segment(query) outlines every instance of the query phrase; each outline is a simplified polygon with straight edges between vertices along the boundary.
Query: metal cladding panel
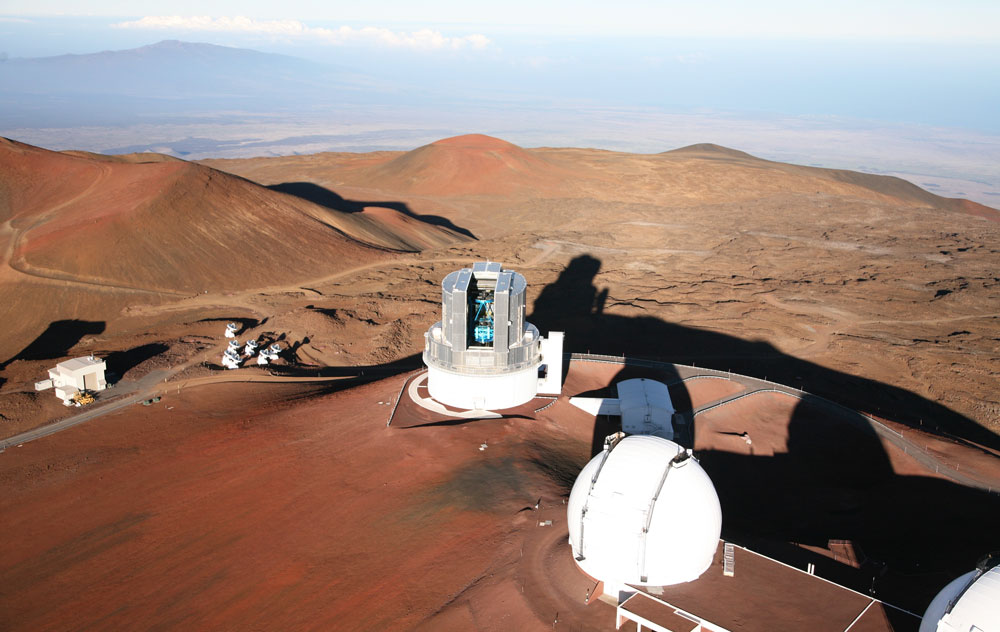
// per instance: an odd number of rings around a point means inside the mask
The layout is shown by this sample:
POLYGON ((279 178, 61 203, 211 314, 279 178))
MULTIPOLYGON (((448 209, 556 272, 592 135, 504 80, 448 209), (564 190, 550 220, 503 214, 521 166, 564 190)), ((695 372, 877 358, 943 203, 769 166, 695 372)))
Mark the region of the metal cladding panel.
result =
POLYGON ((498 276, 495 290, 496 294, 502 292, 509 293, 513 279, 514 272, 508 271, 503 271, 498 276))
POLYGON ((499 274, 496 285, 494 295, 494 348, 498 350, 505 350, 509 347, 511 339, 509 335, 508 323, 510 319, 510 289, 513 273, 509 271, 504 271, 499 274))
POLYGON ((446 295, 451 293, 454 289, 456 285, 459 276, 461 272, 460 270, 449 273, 442 282, 442 287, 443 291, 446 295))
POLYGON ((463 269, 457 272, 458 274, 455 285, 455 290, 458 291, 467 292, 472 281, 473 277, 472 272, 468 269, 463 269))
POLYGON ((472 271, 476 273, 484 273, 499 274, 502 269, 502 264, 498 262, 475 262, 473 265, 472 271))
POLYGON ((526 282, 523 276, 512 271, 504 271, 499 262, 475 262, 472 267, 452 272, 442 282, 442 316, 440 334, 434 334, 436 325, 429 330, 426 340, 424 358, 428 364, 444 370, 467 375, 507 374, 537 367, 540 361, 540 338, 538 330, 524 319, 526 282), (494 337, 491 345, 470 347, 472 332, 470 320, 476 297, 480 291, 493 296, 494 337))
POLYGON ((446 308, 448 315, 448 320, 445 324, 445 338, 455 351, 464 351, 468 345, 468 334, 467 330, 468 322, 468 291, 472 278, 472 271, 468 269, 459 270, 455 279, 453 289, 446 308))
POLYGON ((617 384, 622 420, 622 430, 629 434, 653 434, 673 438, 672 417, 674 411, 668 387, 659 381, 642 378, 621 381, 617 384))
POLYGON ((512 273, 513 277, 511 283, 510 298, 509 319, 510 323, 509 332, 510 339, 514 344, 521 339, 526 326, 525 319, 525 297, 526 282, 523 276, 517 273, 512 273))

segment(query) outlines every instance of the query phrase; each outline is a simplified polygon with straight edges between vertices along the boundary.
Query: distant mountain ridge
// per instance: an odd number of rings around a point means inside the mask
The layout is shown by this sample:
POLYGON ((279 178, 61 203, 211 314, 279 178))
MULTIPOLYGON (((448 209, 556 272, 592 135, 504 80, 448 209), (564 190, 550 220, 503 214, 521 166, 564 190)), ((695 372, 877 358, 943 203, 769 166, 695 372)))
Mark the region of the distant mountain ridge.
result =
POLYGON ((256 56, 262 59, 267 58, 276 58, 297 59, 290 56, 261 52, 253 50, 200 42, 189 42, 178 40, 163 40, 159 42, 130 49, 106 50, 93 53, 86 53, 78 54, 70 53, 52 56, 28 58, 10 58, 8 62, 30 61, 37 62, 85 61, 93 59, 122 60, 133 58, 176 55, 177 54, 196 55, 205 57, 214 56, 221 57, 256 56))
POLYGON ((825 180, 860 187, 881 195, 886 195, 908 203, 924 204, 946 210, 978 216, 995 221, 1000 221, 1000 210, 966 199, 943 197, 920 187, 902 178, 843 169, 835 169, 798 165, 768 160, 754 156, 745 152, 709 143, 700 143, 665 152, 660 155, 679 157, 687 156, 704 160, 721 160, 729 162, 765 163, 774 168, 788 173, 821 178, 825 180))
POLYGON ((166 40, 139 48, 83 54, 70 54, 51 57, 10 59, 0 66, 0 80, 16 92, 30 94, 88 94, 175 98, 181 96, 246 96, 276 91, 310 91, 342 84, 341 69, 289 56, 203 43, 166 40))
POLYGON ((12 58, 0 64, 0 128, 72 127, 76 126, 146 124, 170 120, 179 115, 186 120, 209 113, 221 116, 234 112, 268 113, 305 107, 336 107, 342 104, 368 104, 397 89, 343 67, 319 63, 295 57, 211 44, 168 40, 137 48, 35 58, 12 58))

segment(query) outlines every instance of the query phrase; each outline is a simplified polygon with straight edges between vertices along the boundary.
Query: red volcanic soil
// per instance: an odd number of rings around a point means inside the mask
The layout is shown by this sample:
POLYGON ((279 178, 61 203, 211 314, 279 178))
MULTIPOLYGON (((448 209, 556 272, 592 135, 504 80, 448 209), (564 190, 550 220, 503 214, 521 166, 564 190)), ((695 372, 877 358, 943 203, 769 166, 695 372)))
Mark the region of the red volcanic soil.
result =
POLYGON ((740 383, 721 378, 699 378, 684 382, 682 387, 686 390, 691 408, 696 408, 735 394, 743 391, 745 387, 740 383))
MULTIPOLYGON (((406 400, 393 407, 410 378, 401 376, 333 393, 318 385, 211 385, 169 393, 154 407, 132 407, 0 454, 0 514, 8 547, 0 558, 0 604, 5 630, 177 628, 222 629, 450 629, 543 630, 561 626, 576 630, 610 630, 615 612, 604 603, 583 603, 596 586, 576 569, 566 543, 565 496, 590 453, 596 421, 561 397, 553 406, 540 399, 512 411, 503 419, 468 420, 438 417, 406 400)), ((951 565, 964 565, 956 550, 980 547, 984 529, 915 522, 911 508, 948 498, 978 517, 996 500, 973 497, 944 481, 894 472, 879 441, 815 406, 788 405, 790 398, 762 393, 697 417, 696 447, 721 496, 726 524, 748 529, 743 534, 785 542, 857 537, 870 555, 902 550, 911 562, 945 556, 951 565), (742 430, 774 448, 774 455, 751 455, 718 441, 721 432, 742 430), (970 537, 941 541, 932 552, 911 544, 932 530, 950 538, 959 527, 970 537), (810 540, 790 539, 808 531, 810 540)), ((607 387, 621 365, 573 362, 563 391, 568 395, 607 387)), ((938 575, 923 576, 913 608, 943 585, 938 575)))
POLYGON ((53 152, 6 140, 0 143, 0 220, 11 220, 12 265, 23 272, 53 278, 67 278, 91 283, 183 292, 257 287, 319 277, 391 254, 386 249, 415 250, 457 241, 455 233, 408 218, 384 217, 333 210, 206 167, 176 160, 155 161, 115 160, 53 152), (403 225, 405 236, 396 235, 393 228, 403 225))
POLYGON ((950 205, 956 211, 975 216, 982 217, 991 221, 1000 222, 1000 210, 969 200, 956 198, 944 198, 950 205))
POLYGON ((543 418, 474 421, 455 426, 412 406, 401 406, 390 429, 387 420, 403 377, 327 395, 309 387, 203 387, 165 396, 160 404, 108 416, 0 455, 0 478, 6 491, 0 503, 7 545, 0 564, 0 606, 8 630, 177 628, 224 629, 411 629, 424 621, 428 629, 443 629, 434 619, 468 621, 477 629, 548 629, 556 615, 592 630, 611 624, 611 610, 598 617, 583 604, 586 580, 574 570, 567 551, 560 566, 579 593, 572 607, 548 604, 552 596, 525 594, 522 589, 551 583, 532 574, 546 571, 545 558, 565 545, 564 490, 558 476, 574 476, 589 446, 575 435, 590 428, 568 429, 543 418), (530 564, 521 561, 527 554, 544 556, 530 564), (554 520, 555 527, 538 527, 538 520, 554 520), (522 511, 542 498, 542 509, 522 511))
POLYGON ((563 182, 572 172, 550 162, 540 155, 499 139, 483 135, 473 134, 444 139, 418 148, 363 172, 363 176, 387 190, 422 195, 448 196, 471 195, 505 195, 530 192, 540 194, 564 190, 563 182))
POLYGON ((788 441, 789 423, 775 423, 776 419, 791 420, 800 401, 785 394, 765 392, 751 395, 743 399, 698 415, 699 422, 696 449, 703 450, 718 450, 745 454, 769 455, 788 452, 788 441), (740 435, 745 432, 749 433, 752 444, 748 445, 740 435))
POLYGON ((371 240, 376 243, 394 243, 402 249, 416 251, 431 249, 451 244, 461 239, 454 231, 434 226, 412 216, 390 208, 371 206, 364 208, 361 212, 352 216, 358 227, 355 234, 361 234, 361 226, 367 229, 366 235, 370 235, 371 240))
POLYGON ((872 174, 840 169, 817 168, 765 160, 744 152, 708 143, 702 143, 664 152, 661 156, 692 158, 710 161, 721 161, 727 164, 749 167, 765 167, 789 174, 824 182, 828 185, 845 185, 855 190, 855 194, 865 195, 873 193, 887 201, 892 200, 933 207, 980 217, 1000 223, 1000 210, 967 200, 955 198, 945 198, 927 191, 908 181, 897 177, 872 174))

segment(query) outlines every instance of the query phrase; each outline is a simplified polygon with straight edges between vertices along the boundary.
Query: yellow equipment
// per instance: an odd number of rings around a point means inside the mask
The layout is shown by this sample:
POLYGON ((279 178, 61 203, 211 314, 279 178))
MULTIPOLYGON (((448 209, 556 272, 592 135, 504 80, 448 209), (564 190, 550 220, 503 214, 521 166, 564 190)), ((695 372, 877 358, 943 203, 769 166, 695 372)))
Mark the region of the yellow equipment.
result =
POLYGON ((72 400, 76 406, 82 406, 90 404, 95 401, 95 397, 91 392, 87 391, 80 391, 73 395, 72 400))

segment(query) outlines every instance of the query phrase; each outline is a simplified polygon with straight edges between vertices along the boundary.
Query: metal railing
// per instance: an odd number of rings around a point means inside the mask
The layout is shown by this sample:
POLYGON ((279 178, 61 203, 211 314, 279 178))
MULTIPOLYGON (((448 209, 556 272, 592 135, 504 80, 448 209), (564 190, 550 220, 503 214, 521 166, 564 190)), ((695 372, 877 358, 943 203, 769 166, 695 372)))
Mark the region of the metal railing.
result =
POLYGON ((1000 485, 996 485, 965 474, 956 467, 944 462, 929 453, 928 449, 909 440, 900 432, 891 428, 869 415, 820 396, 798 389, 767 380, 726 371, 659 361, 607 355, 572 353, 567 355, 570 360, 574 360, 659 369, 682 369, 700 372, 674 381, 667 386, 698 378, 719 378, 757 383, 766 386, 735 395, 730 398, 708 404, 692 411, 692 417, 757 394, 770 392, 786 395, 807 403, 835 410, 845 415, 845 419, 866 426, 927 468, 945 476, 958 483, 990 493, 1000 495, 1000 485))

